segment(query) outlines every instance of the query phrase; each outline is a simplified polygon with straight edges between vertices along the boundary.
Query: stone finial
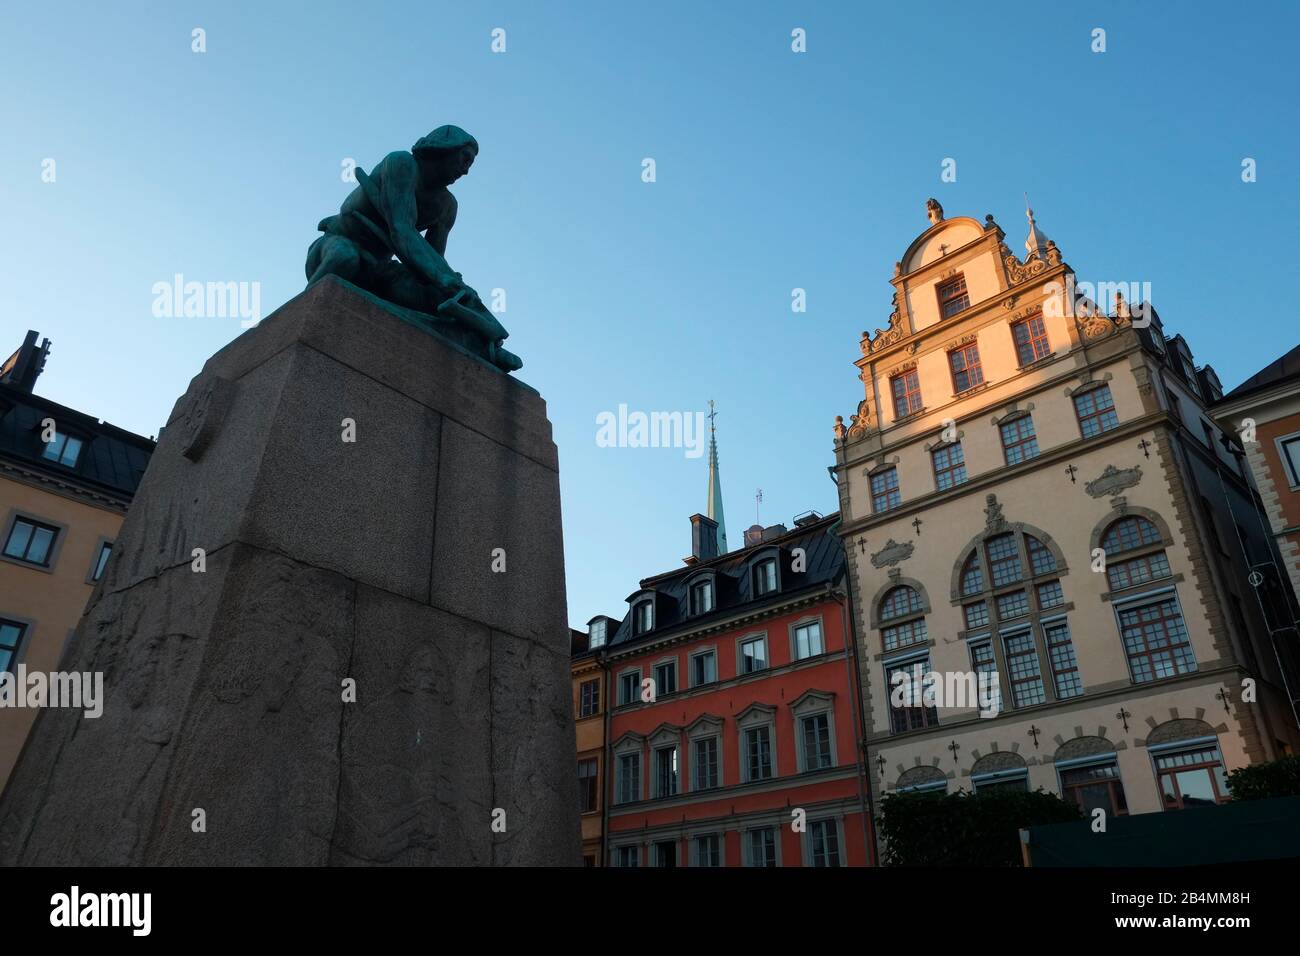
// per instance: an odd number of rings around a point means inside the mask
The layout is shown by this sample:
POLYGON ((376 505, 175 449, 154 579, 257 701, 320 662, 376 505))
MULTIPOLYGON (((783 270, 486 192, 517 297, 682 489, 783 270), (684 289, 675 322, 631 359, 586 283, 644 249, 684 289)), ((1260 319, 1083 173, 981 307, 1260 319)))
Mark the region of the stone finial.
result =
POLYGON ((926 206, 927 216, 931 224, 936 224, 944 220, 944 212, 940 203, 935 198, 929 198, 926 202, 926 206))
POLYGON ((847 429, 844 424, 842 415, 835 415, 834 433, 836 440, 845 441, 847 434, 847 429))
POLYGON ((1046 261, 1048 257, 1047 237, 1038 228, 1026 194, 1026 214, 1029 225, 1028 235, 1025 244, 1027 259, 1036 258, 1042 261, 1046 261))

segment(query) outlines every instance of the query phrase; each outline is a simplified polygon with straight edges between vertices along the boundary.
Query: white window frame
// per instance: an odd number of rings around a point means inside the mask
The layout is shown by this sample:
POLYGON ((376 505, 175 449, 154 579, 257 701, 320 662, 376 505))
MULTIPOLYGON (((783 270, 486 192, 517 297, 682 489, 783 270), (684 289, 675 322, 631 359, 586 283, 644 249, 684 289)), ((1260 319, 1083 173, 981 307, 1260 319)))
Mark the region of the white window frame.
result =
POLYGON ((719 683, 719 663, 716 644, 706 647, 702 647, 690 652, 688 656, 689 666, 689 679, 691 688, 719 683), (695 659, 706 655, 712 653, 714 666, 714 676, 712 681, 704 682, 696 682, 695 677, 695 659))
POLYGON ((771 671, 773 665, 771 659, 770 648, 766 631, 760 632, 751 632, 736 639, 736 676, 741 678, 771 671), (745 657, 743 651, 744 646, 755 641, 762 641, 764 666, 751 671, 746 671, 744 667, 745 657))
POLYGON ((842 868, 847 866, 842 816, 835 816, 819 816, 806 821, 807 827, 801 837, 801 846, 804 866, 810 868, 814 867, 812 839, 812 829, 815 824, 828 824, 834 827, 837 840, 838 862, 835 868, 842 868))

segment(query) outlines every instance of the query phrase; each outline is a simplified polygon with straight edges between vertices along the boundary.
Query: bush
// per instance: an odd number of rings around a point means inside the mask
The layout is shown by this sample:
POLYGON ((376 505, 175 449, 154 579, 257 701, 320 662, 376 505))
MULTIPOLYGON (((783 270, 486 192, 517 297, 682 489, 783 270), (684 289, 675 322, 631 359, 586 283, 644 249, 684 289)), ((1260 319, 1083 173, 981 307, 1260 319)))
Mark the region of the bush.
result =
POLYGON ((1041 789, 1034 792, 995 790, 976 795, 962 791, 956 794, 916 793, 886 794, 879 805, 879 833, 883 841, 882 862, 887 865, 924 865, 1018 866, 1022 864, 1019 829, 1035 825, 1082 820, 1079 807, 1041 789))
POLYGON ((1233 801, 1261 799, 1288 796, 1300 796, 1300 756, 1291 755, 1272 762, 1235 769, 1228 774, 1228 781, 1233 801))

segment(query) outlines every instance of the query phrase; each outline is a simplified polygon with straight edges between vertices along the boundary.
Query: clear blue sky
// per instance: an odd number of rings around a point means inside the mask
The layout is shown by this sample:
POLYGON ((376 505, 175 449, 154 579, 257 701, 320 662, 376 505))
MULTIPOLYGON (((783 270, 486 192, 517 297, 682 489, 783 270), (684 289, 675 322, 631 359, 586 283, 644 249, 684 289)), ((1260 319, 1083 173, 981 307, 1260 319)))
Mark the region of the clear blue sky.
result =
POLYGON ((1296 4, 720 2, 592 3, 265 2, 235 3, 11 4, 0 37, 0 125, 5 145, 0 303, 4 353, 35 327, 55 343, 39 393, 132 430, 152 435, 206 358, 240 332, 237 320, 154 318, 151 287, 178 272, 193 280, 260 281, 264 314, 302 290, 304 250, 350 187, 339 178, 345 156, 366 167, 444 122, 465 126, 483 147, 472 173, 454 187, 461 209, 447 257, 477 290, 507 289, 510 346, 526 360, 521 377, 545 395, 560 452, 570 616, 580 626, 597 611, 621 616, 639 578, 672 568, 689 552, 689 515, 706 507, 706 461, 669 449, 598 449, 595 416, 608 409, 701 410, 716 398, 725 505, 733 546, 755 516, 754 488, 763 487, 762 522, 836 508, 830 426, 862 397, 853 366, 860 331, 886 325, 893 263, 925 223, 923 200, 935 195, 950 215, 994 213, 1015 250, 1024 242, 1022 191, 1028 191, 1041 225, 1083 279, 1149 281, 1168 332, 1181 331, 1230 387, 1296 344, 1297 135, 1296 4), (1240 181, 1242 157, 1258 160, 1258 183, 1240 181), (790 312, 791 288, 807 289, 808 312, 790 312), (808 53, 790 52, 792 28, 807 29, 808 53), (1090 52, 1092 28, 1107 30, 1107 53, 1090 52), (939 182, 944 157, 957 159, 957 182, 939 182), (192 28, 207 30, 207 53, 191 53, 192 28), (657 160, 657 183, 641 182, 642 158, 657 160), (494 27, 506 29, 507 53, 490 52, 494 27), (41 182, 41 160, 57 160, 57 182, 41 182))

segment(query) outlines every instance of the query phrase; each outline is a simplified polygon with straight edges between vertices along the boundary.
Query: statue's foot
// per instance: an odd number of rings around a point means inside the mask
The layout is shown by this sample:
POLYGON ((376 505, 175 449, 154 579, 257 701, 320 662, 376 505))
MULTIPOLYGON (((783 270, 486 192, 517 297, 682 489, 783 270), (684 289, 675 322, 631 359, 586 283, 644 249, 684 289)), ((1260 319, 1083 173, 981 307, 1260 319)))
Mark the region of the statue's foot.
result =
POLYGON ((522 360, 516 355, 497 344, 493 349, 492 360, 495 365, 504 371, 509 372, 516 371, 522 367, 522 360))

